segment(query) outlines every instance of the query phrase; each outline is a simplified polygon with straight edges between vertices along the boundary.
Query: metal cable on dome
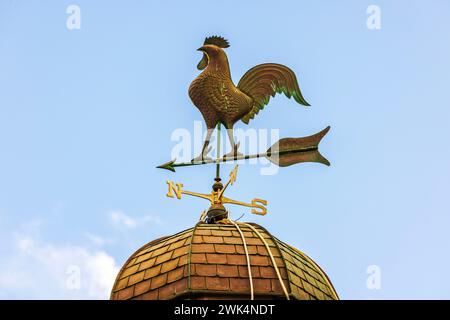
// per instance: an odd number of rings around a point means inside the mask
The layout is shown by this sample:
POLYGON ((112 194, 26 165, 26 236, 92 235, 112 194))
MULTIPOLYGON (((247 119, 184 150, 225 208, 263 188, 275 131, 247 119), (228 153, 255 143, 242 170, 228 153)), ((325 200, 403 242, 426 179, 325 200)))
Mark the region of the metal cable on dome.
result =
POLYGON ((282 278, 278 268, 276 264, 276 262, 267 243, 260 233, 254 227, 249 224, 245 223, 239 223, 248 227, 255 232, 262 241, 264 244, 268 252, 272 262, 278 278, 282 287, 282 288, 287 300, 290 300, 289 294, 284 284, 284 282, 282 278))
POLYGON ((247 246, 246 242, 245 237, 242 231, 236 222, 230 219, 229 220, 236 228, 240 234, 241 238, 243 242, 244 249, 246 257, 247 263, 248 272, 250 284, 251 300, 254 300, 254 296, 253 281, 252 277, 250 260, 247 246))

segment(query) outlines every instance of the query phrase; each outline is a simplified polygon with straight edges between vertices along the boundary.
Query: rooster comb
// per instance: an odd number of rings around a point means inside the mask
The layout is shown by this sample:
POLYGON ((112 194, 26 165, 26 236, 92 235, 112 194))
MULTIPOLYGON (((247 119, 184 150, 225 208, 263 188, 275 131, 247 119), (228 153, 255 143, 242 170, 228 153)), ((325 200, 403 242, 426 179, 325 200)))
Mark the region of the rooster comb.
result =
POLYGON ((210 44, 211 45, 215 45, 221 48, 227 48, 230 46, 228 40, 227 40, 222 37, 218 36, 213 36, 209 37, 206 37, 204 43, 204 45, 210 44))

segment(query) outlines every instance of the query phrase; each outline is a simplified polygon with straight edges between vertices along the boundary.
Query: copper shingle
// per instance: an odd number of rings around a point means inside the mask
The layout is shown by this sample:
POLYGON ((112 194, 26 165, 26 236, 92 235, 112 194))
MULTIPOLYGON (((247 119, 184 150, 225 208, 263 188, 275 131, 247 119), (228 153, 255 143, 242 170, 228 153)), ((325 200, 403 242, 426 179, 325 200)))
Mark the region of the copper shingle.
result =
MULTIPOLYGON (((250 298, 250 286, 247 263, 242 239, 235 226, 226 224, 201 224, 174 235, 152 241, 135 252, 127 261, 119 272, 111 293, 111 299, 162 299, 185 298, 206 298, 211 294, 223 298, 250 298)), ((259 225, 251 224, 265 239, 275 260, 286 288, 292 299, 338 299, 336 292, 325 274, 315 262, 298 250, 280 241, 259 225)), ((246 241, 250 259, 255 298, 270 297, 284 299, 285 295, 264 243, 249 227, 240 226, 246 241)))

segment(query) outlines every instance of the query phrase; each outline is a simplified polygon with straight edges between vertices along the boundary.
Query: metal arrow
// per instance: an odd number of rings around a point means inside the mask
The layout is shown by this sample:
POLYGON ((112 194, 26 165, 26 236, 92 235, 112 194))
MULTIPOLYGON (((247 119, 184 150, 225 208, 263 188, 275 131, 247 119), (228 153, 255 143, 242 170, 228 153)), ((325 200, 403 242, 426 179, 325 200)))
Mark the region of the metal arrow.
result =
POLYGON ((330 162, 319 153, 318 146, 322 138, 327 134, 331 127, 329 126, 318 133, 307 137, 295 138, 285 138, 281 139, 270 147, 266 152, 257 154, 247 155, 237 155, 233 157, 225 157, 213 159, 206 159, 202 161, 176 163, 176 159, 172 160, 157 167, 157 168, 166 169, 175 172, 175 167, 191 166, 209 164, 215 164, 232 161, 245 160, 255 158, 265 157, 271 162, 281 167, 286 167, 295 164, 305 162, 317 162, 329 166, 330 162))

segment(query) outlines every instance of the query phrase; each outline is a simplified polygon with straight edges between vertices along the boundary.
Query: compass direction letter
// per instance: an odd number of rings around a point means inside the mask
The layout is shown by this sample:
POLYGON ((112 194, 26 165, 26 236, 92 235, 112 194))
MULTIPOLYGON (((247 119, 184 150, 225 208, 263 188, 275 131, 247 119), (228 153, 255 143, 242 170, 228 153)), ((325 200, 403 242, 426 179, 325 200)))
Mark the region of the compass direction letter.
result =
POLYGON ((174 192, 177 198, 177 199, 181 199, 183 183, 175 183, 169 180, 166 182, 168 186, 168 191, 166 195, 167 197, 174 198, 174 192))
POLYGON ((238 169, 238 165, 236 165, 232 171, 231 170, 229 177, 230 175, 230 183, 232 186, 235 181, 236 181, 238 169))
POLYGON ((261 199, 256 198, 252 200, 252 206, 253 208, 251 212, 253 214, 264 215, 267 213, 267 209, 265 206, 267 205, 267 201, 262 199, 261 199), (256 210, 255 208, 261 209, 259 210, 261 211, 256 210))

